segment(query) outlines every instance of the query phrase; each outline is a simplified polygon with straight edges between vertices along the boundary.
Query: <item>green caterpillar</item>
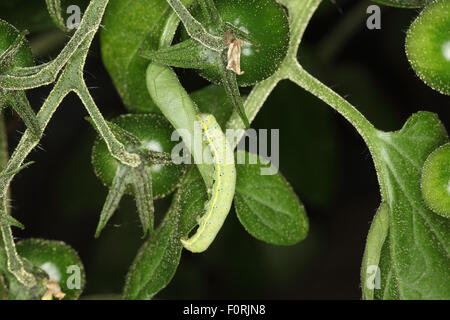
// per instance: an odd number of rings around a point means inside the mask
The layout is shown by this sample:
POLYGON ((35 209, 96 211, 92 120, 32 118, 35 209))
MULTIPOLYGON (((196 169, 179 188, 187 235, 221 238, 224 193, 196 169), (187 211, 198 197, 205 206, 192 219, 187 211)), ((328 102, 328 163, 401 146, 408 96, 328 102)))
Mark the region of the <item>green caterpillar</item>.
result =
POLYGON ((151 63, 147 70, 147 88, 153 100, 158 106, 166 117, 179 132, 183 140, 192 154, 210 195, 206 203, 204 212, 198 220, 199 227, 194 235, 188 239, 181 239, 183 246, 191 252, 204 252, 213 241, 223 224, 231 207, 235 191, 236 173, 233 159, 228 159, 227 155, 232 149, 214 116, 210 114, 198 114, 197 108, 181 85, 176 75, 170 68, 151 63), (210 152, 206 154, 208 162, 204 162, 205 151, 202 144, 202 152, 194 152, 195 123, 200 124, 202 135, 207 148, 210 152))
POLYGON ((211 189, 211 195, 209 199, 205 204, 204 214, 198 221, 199 226, 196 233, 190 239, 181 239, 183 246, 187 249, 193 252, 201 252, 206 250, 212 242, 221 228, 230 209, 234 197, 236 178, 236 173, 234 163, 227 162, 227 151, 231 148, 214 116, 207 114, 203 114, 198 116, 200 122, 202 126, 205 137, 213 158, 215 167, 214 178, 214 183, 211 189))

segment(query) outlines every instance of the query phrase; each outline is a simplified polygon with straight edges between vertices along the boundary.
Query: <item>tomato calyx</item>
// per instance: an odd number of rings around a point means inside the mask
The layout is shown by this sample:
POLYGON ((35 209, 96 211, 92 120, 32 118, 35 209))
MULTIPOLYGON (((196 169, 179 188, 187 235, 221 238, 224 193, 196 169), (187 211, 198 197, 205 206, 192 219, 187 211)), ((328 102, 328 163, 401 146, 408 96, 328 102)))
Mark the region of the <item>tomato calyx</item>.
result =
MULTIPOLYGON (((118 125, 116 122, 107 122, 111 130, 118 140, 123 143, 127 151, 138 155, 142 161, 140 165, 136 167, 132 167, 122 163, 118 163, 116 169, 114 169, 112 181, 110 185, 108 194, 101 212, 95 235, 97 239, 106 225, 118 207, 121 199, 124 194, 128 193, 134 196, 138 213, 143 230, 143 238, 149 233, 152 234, 154 229, 154 197, 159 198, 161 192, 157 190, 153 191, 153 181, 152 172, 153 168, 160 168, 167 165, 173 165, 171 156, 166 152, 160 150, 156 150, 151 141, 139 138, 134 134, 118 125)), ((150 118, 156 121, 150 114, 145 115, 132 115, 138 118, 150 118)), ((104 182, 106 177, 102 175, 101 170, 95 172, 104 182)), ((96 151, 93 151, 93 158, 94 168, 96 168, 95 155, 96 151)), ((132 117, 122 116, 125 120, 132 117)), ((93 149, 99 148, 97 143, 93 149)), ((93 122, 89 118, 88 122, 93 122)))
POLYGON ((162 165, 171 164, 172 160, 169 154, 165 152, 155 151, 150 149, 144 145, 143 145, 141 140, 131 133, 112 122, 108 122, 109 126, 117 138, 125 145, 126 151, 138 154, 142 161, 143 161, 143 165, 151 166, 154 165, 162 165))

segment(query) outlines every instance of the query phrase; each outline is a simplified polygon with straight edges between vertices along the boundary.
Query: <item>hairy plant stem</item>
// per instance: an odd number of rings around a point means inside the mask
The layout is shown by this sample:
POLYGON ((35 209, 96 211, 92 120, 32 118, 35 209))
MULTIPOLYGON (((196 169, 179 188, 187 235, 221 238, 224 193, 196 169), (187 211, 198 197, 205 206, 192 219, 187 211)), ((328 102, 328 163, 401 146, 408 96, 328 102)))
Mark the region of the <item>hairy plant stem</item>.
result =
POLYGON ((326 103, 338 112, 352 124, 368 145, 371 145, 376 131, 372 124, 354 107, 342 97, 307 72, 297 62, 296 64, 292 63, 292 67, 290 70, 288 78, 299 86, 311 93, 326 103))
MULTIPOLYGON (((24 269, 23 263, 21 258, 18 254, 16 250, 10 224, 2 220, 0 223, 0 230, 1 234, 0 241, 1 246, 0 250, 5 249, 7 259, 6 264, 9 271, 23 284, 30 287, 34 286, 36 283, 35 277, 24 269)), ((0 113, 0 164, 2 168, 5 168, 9 158, 7 135, 5 125, 4 117, 3 113, 0 113)), ((8 203, 9 191, 8 187, 7 196, 0 201, 0 211, 10 215, 10 208, 8 203)), ((4 261, 0 261, 0 266, 5 265, 4 261)))
MULTIPOLYGON (((3 88, 27 89, 29 85, 33 88, 49 83, 47 74, 52 73, 55 78, 59 70, 64 69, 56 84, 47 98, 37 116, 42 131, 44 130, 60 103, 67 94, 73 91, 79 96, 113 156, 123 163, 132 167, 136 167, 141 163, 139 155, 128 153, 123 145, 114 136, 89 93, 83 78, 83 69, 88 51, 94 36, 100 24, 104 11, 109 0, 92 0, 86 11, 80 27, 58 57, 36 73, 31 76, 8 76, 0 80, 3 88), (26 83, 30 78, 35 79, 31 82, 26 83)), ((43 134, 38 137, 32 135, 27 129, 3 172, 10 172, 18 169, 31 151, 38 143, 43 134)), ((14 175, 0 177, 0 197, 5 197, 8 187, 14 175)))
POLYGON ((203 45, 208 48, 214 51, 220 52, 226 48, 225 44, 222 37, 212 35, 204 28, 202 24, 193 17, 180 0, 167 0, 168 3, 183 23, 189 36, 203 45))
MULTIPOLYGON (((79 29, 75 33, 71 39, 55 60, 41 66, 20 69, 19 72, 0 77, 0 87, 7 90, 24 90, 34 88, 54 82, 57 78, 59 72, 63 70, 58 80, 37 115, 37 120, 41 129, 39 136, 35 134, 29 129, 26 130, 10 159, 3 167, 3 173, 16 172, 21 166, 26 158, 39 142, 45 129, 64 97, 71 92, 75 92, 81 99, 100 134, 105 141, 111 154, 125 165, 136 167, 141 164, 140 156, 128 153, 122 143, 117 140, 98 109, 89 92, 83 78, 83 70, 88 52, 92 41, 99 26, 109 0, 92 0, 85 13, 79 29)), ((15 250, 15 246, 10 226, 4 222, 0 224, 4 245, 7 255, 8 270, 22 283, 27 286, 34 286, 36 281, 33 275, 25 271, 22 261, 15 250)), ((0 209, 7 210, 7 195, 10 184, 15 174, 7 174, 0 177, 0 209)), ((6 159, 3 154, 2 159, 6 159)))

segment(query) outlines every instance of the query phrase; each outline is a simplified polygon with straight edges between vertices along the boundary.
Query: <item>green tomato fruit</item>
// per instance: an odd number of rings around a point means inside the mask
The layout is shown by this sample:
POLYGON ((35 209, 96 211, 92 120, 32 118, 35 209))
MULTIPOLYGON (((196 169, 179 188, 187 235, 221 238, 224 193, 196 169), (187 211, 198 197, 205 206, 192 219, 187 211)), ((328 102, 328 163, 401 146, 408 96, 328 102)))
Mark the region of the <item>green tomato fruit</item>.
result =
MULTIPOLYGON (((16 39, 19 34, 20 34, 18 30, 13 26, 0 18, 0 55, 11 46, 16 39)), ((32 66, 34 63, 30 47, 27 45, 22 45, 20 49, 17 53, 12 64, 12 67, 25 67, 32 66)))
POLYGON ((412 24, 408 31, 406 39, 406 52, 411 65, 417 74, 427 85, 443 94, 450 95, 450 1, 446 0, 439 0, 432 3, 426 7, 412 24))
MULTIPOLYGON (((217 9, 221 16, 223 21, 231 23, 248 34, 257 42, 256 46, 245 41, 241 49, 241 69, 245 73, 242 75, 237 75, 238 86, 248 86, 253 85, 269 77, 278 70, 287 53, 289 42, 289 22, 285 9, 274 0, 216 0, 215 2, 217 9)), ((213 83, 220 84, 220 75, 217 69, 211 68, 200 70, 199 74, 213 83)), ((192 15, 201 22, 205 23, 201 8, 197 5, 192 10, 192 15)), ((189 35, 183 30, 182 38, 187 39, 189 35)), ((212 25, 210 32, 217 34, 212 25)))
MULTIPOLYGON (((111 121, 141 140, 142 144, 141 147, 150 151, 165 152, 170 155, 172 149, 180 142, 176 141, 171 141, 171 136, 174 130, 168 121, 162 115, 150 114, 133 114, 123 115, 111 121)), ((185 171, 184 165, 174 165, 176 164, 164 165, 156 164, 149 167, 151 173, 153 197, 156 199, 164 197, 171 193, 177 187, 181 180, 185 171)), ((119 162, 119 161, 112 156, 108 150, 105 142, 98 137, 94 145, 92 155, 92 161, 95 172, 97 176, 106 186, 111 187, 119 162)), ((128 186, 127 193, 132 195, 132 189, 128 186)))
POLYGON ((424 164, 422 175, 421 185, 423 198, 431 210, 445 217, 450 217, 450 143, 447 143, 431 153, 424 164))
POLYGON ((24 258, 34 266, 39 268, 45 271, 50 279, 55 279, 62 291, 65 295, 64 300, 73 300, 79 297, 85 285, 85 277, 84 268, 78 255, 72 248, 63 242, 38 239, 27 239, 17 243, 17 250, 19 255, 24 258))

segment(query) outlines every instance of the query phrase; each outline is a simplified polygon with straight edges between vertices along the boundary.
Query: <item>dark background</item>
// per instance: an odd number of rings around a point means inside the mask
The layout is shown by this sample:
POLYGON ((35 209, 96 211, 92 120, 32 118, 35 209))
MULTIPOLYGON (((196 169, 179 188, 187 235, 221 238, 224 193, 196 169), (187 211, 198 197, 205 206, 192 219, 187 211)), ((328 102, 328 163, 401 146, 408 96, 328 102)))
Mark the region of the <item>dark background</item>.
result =
MULTIPOLYGON (((177 273, 169 286, 157 296, 163 299, 182 298, 223 299, 360 299, 359 271, 368 229, 380 200, 375 171, 366 146, 351 125, 324 103, 289 82, 282 82, 268 99, 253 125, 257 128, 280 128, 280 169, 305 205, 310 221, 310 232, 306 240, 292 247, 278 247, 260 242, 246 233, 233 212, 214 243, 206 253, 196 255, 184 252, 177 273)), ((127 270, 141 244, 139 224, 133 200, 127 197, 98 241, 93 236, 106 191, 94 174, 90 162, 90 154, 95 133, 85 119, 87 113, 79 100, 72 95, 64 100, 48 127, 39 147, 28 158, 37 162, 33 166, 17 175, 12 185, 13 215, 27 227, 25 231, 14 231, 17 239, 35 237, 65 241, 79 252, 87 273, 87 285, 83 296, 107 297, 121 292, 127 270)), ((380 130, 398 130, 411 114, 419 110, 436 111, 448 129, 450 99, 430 89, 416 77, 405 56, 404 43, 406 30, 419 11, 382 7, 382 30, 367 30, 366 25, 366 8, 373 2, 347 0, 325 1, 311 21, 298 57, 305 68, 350 101, 380 130)), ((21 28, 32 30, 30 40, 38 61, 46 61, 57 55, 68 38, 55 30, 46 12, 43 0, 14 0, 14 8, 8 8, 8 1, 1 0, 0 17, 21 28)), ((92 94, 103 114, 108 118, 126 112, 107 72, 102 64, 98 38, 91 49, 85 75, 92 94)), ((7 111, 9 141, 12 152, 25 127, 12 112, 7 111)), ((181 70, 180 74, 189 91, 200 88, 206 83, 191 72, 181 70)), ((31 90, 28 95, 35 110, 39 109, 50 88, 31 90)), ((158 201, 158 214, 163 214, 168 201, 158 201)))

